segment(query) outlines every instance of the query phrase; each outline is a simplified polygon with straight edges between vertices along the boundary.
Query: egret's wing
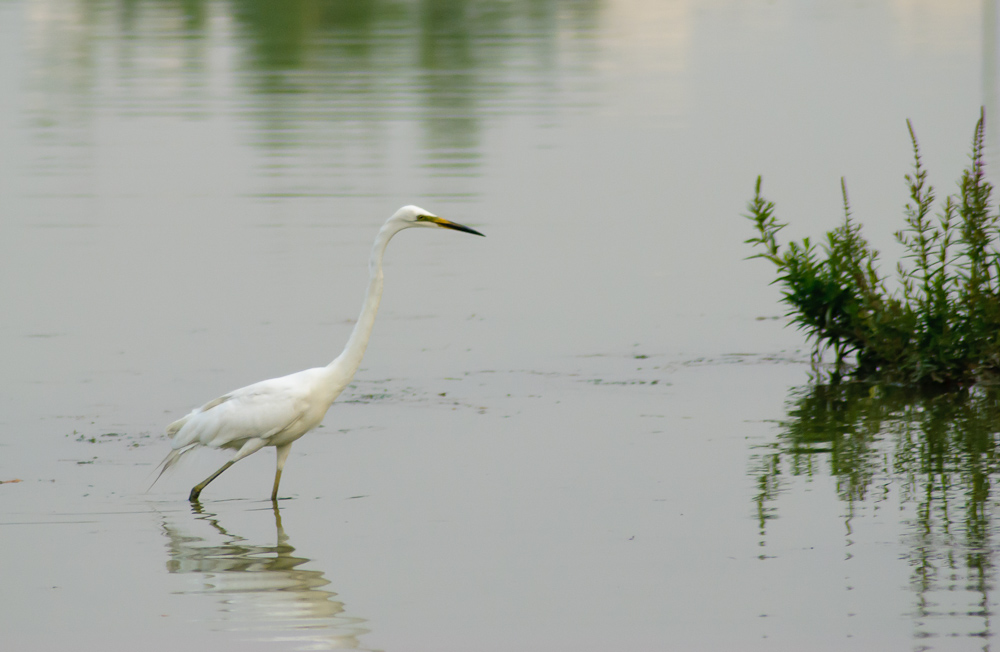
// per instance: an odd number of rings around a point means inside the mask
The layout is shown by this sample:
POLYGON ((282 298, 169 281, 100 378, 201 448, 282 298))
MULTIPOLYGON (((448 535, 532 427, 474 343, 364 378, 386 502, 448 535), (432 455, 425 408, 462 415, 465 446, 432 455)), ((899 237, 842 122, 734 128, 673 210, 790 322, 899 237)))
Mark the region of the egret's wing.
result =
POLYGON ((220 447, 252 438, 265 439, 290 427, 304 415, 308 408, 308 387, 293 376, 268 380, 245 387, 218 398, 194 410, 189 414, 168 427, 168 433, 173 436, 172 448, 176 450, 193 445, 220 447))

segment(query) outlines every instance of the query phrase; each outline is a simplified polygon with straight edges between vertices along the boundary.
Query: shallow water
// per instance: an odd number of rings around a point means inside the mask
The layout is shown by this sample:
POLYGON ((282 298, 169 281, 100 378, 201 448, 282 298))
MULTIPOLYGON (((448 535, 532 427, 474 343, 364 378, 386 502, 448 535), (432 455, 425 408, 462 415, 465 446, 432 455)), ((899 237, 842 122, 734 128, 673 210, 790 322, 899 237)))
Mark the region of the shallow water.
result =
MULTIPOLYGON (((955 399, 810 390, 801 335, 785 327, 769 268, 746 258, 744 207, 759 173, 791 236, 816 235, 839 220, 841 175, 869 238, 892 260, 911 157, 905 119, 913 119, 934 185, 949 192, 964 165, 978 108, 985 104, 988 125, 999 125, 996 2, 553 2, 292 2, 144 2, 8 0, 0 3, 0 334, 0 540, 5 601, 0 627, 3 649, 370 649, 374 650, 983 649, 993 645, 995 394, 955 399), (361 302, 369 243, 382 220, 408 202, 486 232, 485 240, 454 233, 406 232, 389 247, 383 304, 363 369, 319 429, 296 444, 284 476, 279 512, 269 502, 273 455, 265 450, 233 467, 206 490, 200 510, 186 503, 187 491, 225 459, 206 452, 145 491, 168 446, 162 428, 190 408, 240 385, 327 362, 345 342, 361 302)), ((990 126, 991 163, 1000 142, 990 126)))

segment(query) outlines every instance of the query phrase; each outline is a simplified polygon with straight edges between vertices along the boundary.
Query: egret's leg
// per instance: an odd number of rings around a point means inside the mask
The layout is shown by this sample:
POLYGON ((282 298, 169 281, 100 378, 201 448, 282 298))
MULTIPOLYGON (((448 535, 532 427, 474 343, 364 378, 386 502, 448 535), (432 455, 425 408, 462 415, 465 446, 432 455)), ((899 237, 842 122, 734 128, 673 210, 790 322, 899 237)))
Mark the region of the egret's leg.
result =
POLYGON ((236 462, 264 447, 266 440, 255 438, 247 441, 240 449, 235 456, 202 482, 192 488, 189 497, 189 502, 197 502, 201 493, 205 487, 236 462))
POLYGON ((192 488, 189 497, 189 502, 198 502, 201 491, 211 482, 236 462, 234 460, 230 460, 201 483, 192 488))
POLYGON ((278 489, 284 465, 289 455, 291 447, 291 443, 276 447, 277 462, 275 478, 271 497, 272 501, 277 501, 278 489))

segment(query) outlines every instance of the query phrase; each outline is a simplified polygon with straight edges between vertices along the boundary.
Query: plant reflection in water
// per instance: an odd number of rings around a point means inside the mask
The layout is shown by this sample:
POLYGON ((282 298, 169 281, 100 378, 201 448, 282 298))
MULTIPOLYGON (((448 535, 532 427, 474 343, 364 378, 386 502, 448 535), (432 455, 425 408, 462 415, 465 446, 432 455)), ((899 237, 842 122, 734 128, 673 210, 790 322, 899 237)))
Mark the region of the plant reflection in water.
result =
POLYGON ((216 514, 205 512, 200 505, 191 506, 196 521, 208 524, 222 542, 214 545, 206 538, 187 534, 164 520, 162 527, 169 540, 167 568, 170 573, 193 573, 202 575, 202 588, 183 592, 220 596, 220 620, 228 624, 229 630, 258 632, 261 639, 298 643, 297 649, 364 649, 359 638, 368 632, 363 619, 344 616, 344 604, 335 599, 336 594, 320 588, 330 584, 321 571, 301 568, 309 559, 293 555, 295 550, 282 526, 280 510, 275 502, 273 508, 277 542, 272 545, 257 545, 225 530, 216 514))
POLYGON ((850 545, 857 519, 869 518, 895 491, 906 562, 912 567, 910 583, 917 595, 913 612, 917 638, 963 634, 987 639, 995 635, 990 623, 995 601, 990 594, 996 580, 994 545, 998 532, 991 513, 998 503, 991 486, 1000 466, 1000 388, 978 387, 966 391, 947 393, 850 383, 837 385, 816 385, 794 391, 776 439, 755 452, 752 473, 758 480, 756 500, 762 546, 768 545, 768 522, 777 517, 781 493, 791 490, 796 478, 821 477, 827 464, 839 498, 845 505, 846 536, 850 545))

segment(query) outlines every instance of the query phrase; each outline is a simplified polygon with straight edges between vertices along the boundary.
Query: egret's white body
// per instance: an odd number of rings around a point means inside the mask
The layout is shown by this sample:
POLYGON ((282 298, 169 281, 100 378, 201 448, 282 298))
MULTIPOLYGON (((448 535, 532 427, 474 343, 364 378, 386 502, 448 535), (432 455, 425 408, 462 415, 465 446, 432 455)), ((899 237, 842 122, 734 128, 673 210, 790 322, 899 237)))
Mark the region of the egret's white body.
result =
POLYGON ((414 227, 441 227, 482 235, 471 228, 442 219, 416 206, 405 206, 395 213, 380 229, 371 252, 369 286, 360 316, 342 353, 326 366, 305 370, 285 376, 262 381, 233 391, 193 410, 187 415, 168 426, 167 433, 172 439, 172 450, 163 462, 160 474, 175 463, 182 454, 199 447, 236 449, 237 453, 217 471, 191 490, 190 501, 196 501, 204 487, 233 464, 266 446, 276 446, 277 466, 271 500, 276 500, 281 474, 292 443, 319 424, 334 401, 352 380, 360 364, 370 338, 383 288, 382 259, 389 240, 401 230, 414 227))

